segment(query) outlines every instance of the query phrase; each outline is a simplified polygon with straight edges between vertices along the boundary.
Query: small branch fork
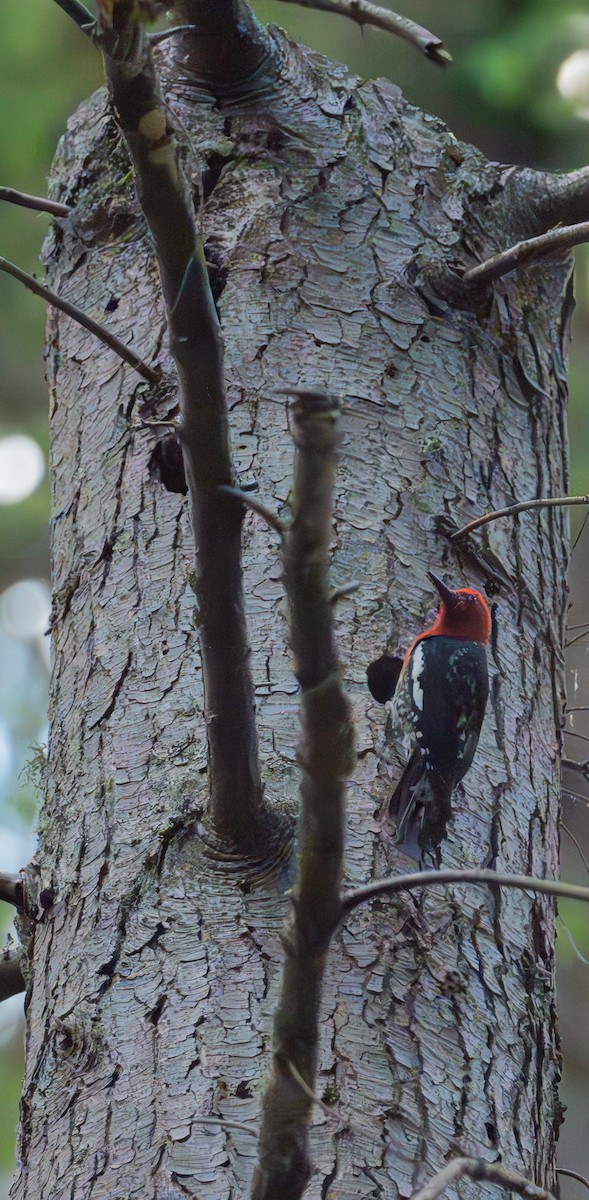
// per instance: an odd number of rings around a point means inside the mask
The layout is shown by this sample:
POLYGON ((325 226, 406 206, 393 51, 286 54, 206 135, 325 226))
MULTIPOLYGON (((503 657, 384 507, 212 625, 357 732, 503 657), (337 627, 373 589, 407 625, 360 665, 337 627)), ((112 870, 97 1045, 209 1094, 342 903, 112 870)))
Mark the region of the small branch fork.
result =
POLYGON ((422 1188, 412 1194, 410 1200, 436 1200, 445 1192, 447 1188, 465 1176, 477 1182, 489 1182, 497 1184, 521 1196, 526 1200, 556 1200, 553 1194, 533 1183, 518 1173, 500 1164, 469 1157, 456 1157, 422 1188))
POLYGON ((47 213, 55 217, 62 218, 70 216, 74 211, 71 206, 51 200, 45 197, 41 197, 25 193, 12 188, 0 187, 0 200, 31 209, 47 213))
POLYGON ((489 283, 524 265, 530 261, 555 253, 562 252, 589 241, 589 222, 585 221, 569 226, 558 226, 538 236, 522 241, 468 270, 463 275, 462 282, 469 286, 478 286, 489 283))
POLYGON ((300 1200, 312 1172, 307 1131, 315 1096, 322 982, 330 940, 341 914, 340 890, 343 867, 345 803, 345 780, 354 767, 354 735, 349 704, 342 687, 333 629, 333 610, 329 585, 329 564, 332 535, 332 499, 338 441, 338 404, 323 394, 299 392, 293 407, 292 428, 296 448, 292 502, 293 522, 284 536, 285 579, 290 611, 291 644, 301 691, 302 742, 300 747, 301 787, 300 867, 293 893, 293 912, 283 934, 285 957, 281 993, 274 1022, 272 1075, 263 1100, 258 1162, 252 1186, 252 1200, 300 1200))
POLYGON ((452 61, 451 55, 446 51, 441 40, 425 28, 408 19, 390 10, 374 4, 367 0, 287 0, 300 6, 345 16, 353 20, 361 26, 370 25, 381 29, 411 43, 426 57, 439 65, 445 66, 452 61))
POLYGON ((515 516, 523 512, 545 508, 584 506, 589 505, 589 493, 588 495, 569 497, 541 498, 517 503, 511 506, 482 515, 450 535, 450 541, 454 542, 481 527, 501 518, 515 516))
MULTIPOLYGON (((445 66, 453 60, 440 39, 428 30, 409 19, 367 0, 287 0, 302 7, 314 9, 348 17, 361 26, 368 25, 378 28, 411 43, 426 57, 439 65, 445 66)), ((96 23, 91 12, 78 0, 54 0, 58 5, 72 18, 81 30, 91 37, 96 33, 96 23)), ((212 26, 215 18, 198 11, 194 0, 171 0, 167 6, 182 17, 207 22, 212 26)), ((150 40, 154 45, 172 36, 196 32, 199 28, 198 24, 192 22, 153 34, 150 40)), ((232 12, 226 0, 221 4, 216 0, 217 6, 223 10, 220 14, 225 24, 226 33, 230 34, 232 18, 243 16, 244 6, 240 4, 241 14, 235 8, 232 12)))

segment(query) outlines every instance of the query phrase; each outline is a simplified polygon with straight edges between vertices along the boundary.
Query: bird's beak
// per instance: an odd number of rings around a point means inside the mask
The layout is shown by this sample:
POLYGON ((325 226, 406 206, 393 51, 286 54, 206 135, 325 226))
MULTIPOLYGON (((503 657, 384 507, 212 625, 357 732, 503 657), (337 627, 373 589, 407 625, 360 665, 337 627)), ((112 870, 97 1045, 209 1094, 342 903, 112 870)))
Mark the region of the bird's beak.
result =
POLYGON ((453 589, 449 588, 446 584, 433 573, 428 571, 428 577, 434 585, 443 601, 448 607, 452 607, 456 602, 457 598, 456 593, 453 589))

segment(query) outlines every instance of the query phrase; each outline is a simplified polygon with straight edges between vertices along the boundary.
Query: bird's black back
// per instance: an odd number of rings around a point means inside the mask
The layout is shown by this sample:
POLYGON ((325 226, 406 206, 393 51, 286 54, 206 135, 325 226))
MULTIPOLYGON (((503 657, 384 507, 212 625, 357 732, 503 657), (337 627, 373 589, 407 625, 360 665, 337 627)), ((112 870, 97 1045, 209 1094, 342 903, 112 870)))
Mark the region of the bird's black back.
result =
MULTIPOLYGON (((440 635, 422 638, 415 649, 422 648, 423 665, 420 683, 422 707, 415 703, 415 685, 412 697, 413 719, 417 745, 422 751, 426 767, 435 770, 452 787, 462 779, 471 765, 484 716, 489 687, 486 651, 480 643, 440 635)), ((409 675, 411 666, 409 662, 407 669, 409 675)), ((411 689, 410 676, 407 682, 411 689)))

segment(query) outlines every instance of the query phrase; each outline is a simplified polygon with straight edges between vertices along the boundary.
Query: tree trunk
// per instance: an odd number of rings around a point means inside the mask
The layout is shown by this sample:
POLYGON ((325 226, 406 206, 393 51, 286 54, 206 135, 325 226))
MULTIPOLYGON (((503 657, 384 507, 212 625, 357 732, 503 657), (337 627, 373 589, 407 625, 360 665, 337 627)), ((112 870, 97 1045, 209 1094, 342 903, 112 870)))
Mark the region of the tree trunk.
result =
MULTIPOLYGON (((359 589, 337 606, 339 646, 358 727, 358 766, 349 790, 347 877, 352 884, 407 869, 386 816, 397 769, 385 738, 385 716, 365 688, 365 667, 385 650, 398 654, 421 629, 433 599, 425 573, 431 568, 455 583, 496 591, 497 609, 490 653, 491 701, 474 765, 458 791, 441 861, 448 866, 489 866, 555 878, 558 870, 559 725, 568 538, 565 510, 525 514, 452 545, 447 525, 522 499, 567 492, 564 355, 571 304, 569 257, 551 257, 470 296, 443 280, 536 231, 547 178, 490 164, 432 117, 407 105, 392 84, 360 81, 273 30, 280 75, 256 93, 215 105, 162 48, 166 98, 192 140, 187 163, 203 169, 204 237, 224 333, 233 449, 242 483, 257 481, 260 499, 286 516, 293 454, 281 388, 326 388, 345 395, 333 587, 359 579, 359 589)), ((52 433, 54 614, 50 750, 34 885, 55 895, 31 935, 26 1068, 14 1200, 169 1200, 187 1195, 210 1200, 246 1198, 255 1162, 256 1140, 242 1127, 200 1124, 200 1116, 256 1123, 265 1078, 294 856, 288 839, 243 862, 214 845, 201 822, 207 794, 205 735, 187 503, 178 469, 166 467, 161 450, 176 398, 159 398, 111 353, 62 315, 51 316, 48 354, 52 433)), ((551 1188, 560 1111, 553 983, 554 904, 544 897, 455 885, 354 912, 334 943, 324 995, 319 1089, 336 1098, 334 1122, 317 1108, 312 1140, 316 1169, 307 1194, 313 1200, 407 1195, 456 1150, 505 1163, 551 1188)), ((148 361, 170 368, 154 258, 105 95, 100 91, 73 117, 56 159, 52 195, 76 206, 77 218, 55 234, 46 251, 52 286, 113 329, 148 361)), ((251 512, 244 528, 244 569, 265 793, 285 814, 295 813, 297 694, 287 642, 278 538, 251 512)), ((461 1184, 464 1194, 496 1194, 492 1185, 461 1184)))

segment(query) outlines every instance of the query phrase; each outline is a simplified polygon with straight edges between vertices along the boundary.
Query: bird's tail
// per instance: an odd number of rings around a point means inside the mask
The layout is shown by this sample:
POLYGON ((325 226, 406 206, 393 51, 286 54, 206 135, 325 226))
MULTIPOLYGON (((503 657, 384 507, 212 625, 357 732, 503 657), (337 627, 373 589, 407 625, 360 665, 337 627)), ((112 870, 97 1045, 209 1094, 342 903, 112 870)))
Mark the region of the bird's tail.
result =
POLYGON ((446 834, 447 824, 451 814, 451 787, 437 771, 425 767, 422 753, 417 750, 412 755, 391 798, 389 811, 397 823, 396 840, 403 852, 416 861, 421 861, 424 852, 431 852, 437 860, 439 847, 446 834))

